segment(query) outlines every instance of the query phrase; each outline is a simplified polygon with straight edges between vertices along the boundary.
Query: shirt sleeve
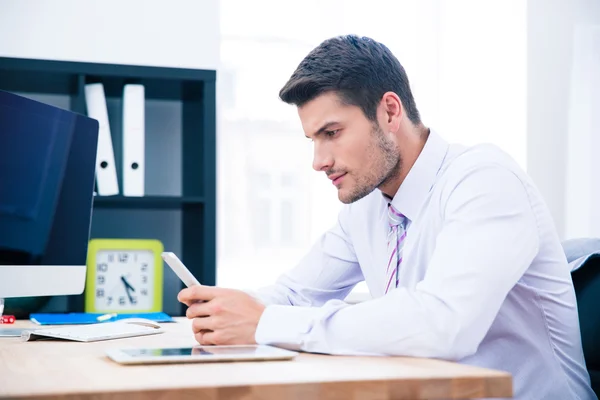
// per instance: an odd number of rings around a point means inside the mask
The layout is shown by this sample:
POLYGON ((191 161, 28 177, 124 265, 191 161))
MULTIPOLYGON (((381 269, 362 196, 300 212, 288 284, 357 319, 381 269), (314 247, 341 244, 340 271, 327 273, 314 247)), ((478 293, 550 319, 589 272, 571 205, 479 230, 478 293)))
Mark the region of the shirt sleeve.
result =
POLYGON ((485 336, 509 291, 524 273, 537 253, 539 244, 537 225, 526 188, 517 176, 507 169, 499 166, 488 166, 464 173, 446 186, 440 206, 443 223, 424 279, 413 288, 400 287, 382 297, 351 306, 339 300, 330 300, 320 307, 295 307, 280 305, 267 307, 258 325, 256 339, 258 343, 275 345, 295 350, 320 353, 354 355, 400 355, 458 360, 474 353, 485 336))
POLYGON ((346 297, 356 284, 364 280, 362 273, 355 254, 344 227, 349 213, 348 206, 345 206, 340 213, 336 225, 322 236, 312 247, 295 268, 280 276, 274 285, 268 286, 255 291, 247 292, 266 305, 274 304, 296 306, 319 306, 332 299, 342 299, 346 297))

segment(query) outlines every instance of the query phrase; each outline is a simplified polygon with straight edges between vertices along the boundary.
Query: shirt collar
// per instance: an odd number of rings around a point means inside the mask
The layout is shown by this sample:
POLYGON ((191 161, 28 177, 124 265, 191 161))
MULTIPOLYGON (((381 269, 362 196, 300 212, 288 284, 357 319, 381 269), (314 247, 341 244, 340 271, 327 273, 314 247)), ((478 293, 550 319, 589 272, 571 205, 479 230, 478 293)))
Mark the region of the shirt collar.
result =
MULTIPOLYGON (((398 211, 407 217, 410 221, 414 221, 418 214, 424 202, 436 179, 438 172, 441 168, 449 147, 449 144, 431 129, 425 145, 391 202, 394 207, 398 211)), ((384 195, 382 197, 387 204, 390 198, 384 195)))

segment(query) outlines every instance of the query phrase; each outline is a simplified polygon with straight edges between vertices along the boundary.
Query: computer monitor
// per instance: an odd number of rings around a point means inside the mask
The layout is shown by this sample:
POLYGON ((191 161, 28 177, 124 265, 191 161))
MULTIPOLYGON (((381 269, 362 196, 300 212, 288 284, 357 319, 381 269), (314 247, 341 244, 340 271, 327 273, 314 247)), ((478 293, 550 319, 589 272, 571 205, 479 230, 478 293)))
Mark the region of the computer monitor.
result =
POLYGON ((85 287, 87 246, 89 241, 95 177, 95 165, 98 136, 98 122, 88 117, 8 92, 0 91, 0 298, 81 294, 85 287))

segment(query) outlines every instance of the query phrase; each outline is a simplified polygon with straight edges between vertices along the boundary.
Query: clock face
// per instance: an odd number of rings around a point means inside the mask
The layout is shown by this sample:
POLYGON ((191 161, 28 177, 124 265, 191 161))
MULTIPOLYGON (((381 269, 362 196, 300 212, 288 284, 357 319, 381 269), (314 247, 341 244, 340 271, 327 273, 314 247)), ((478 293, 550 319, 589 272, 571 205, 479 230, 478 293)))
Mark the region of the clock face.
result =
POLYGON ((95 308, 99 311, 106 310, 115 311, 142 310, 151 308, 153 303, 154 277, 154 256, 151 250, 99 250, 96 254, 95 308))

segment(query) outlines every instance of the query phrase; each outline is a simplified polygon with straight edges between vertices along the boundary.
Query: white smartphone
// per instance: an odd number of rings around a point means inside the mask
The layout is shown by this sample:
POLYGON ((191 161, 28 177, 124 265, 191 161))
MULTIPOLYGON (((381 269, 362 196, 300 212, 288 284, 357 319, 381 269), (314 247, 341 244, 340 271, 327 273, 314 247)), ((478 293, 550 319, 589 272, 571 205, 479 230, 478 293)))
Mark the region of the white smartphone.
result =
POLYGON ((163 252, 161 255, 163 259, 187 287, 190 287, 196 285, 201 285, 198 281, 194 276, 181 261, 173 252, 163 252))

